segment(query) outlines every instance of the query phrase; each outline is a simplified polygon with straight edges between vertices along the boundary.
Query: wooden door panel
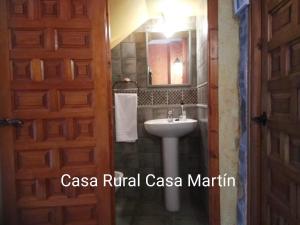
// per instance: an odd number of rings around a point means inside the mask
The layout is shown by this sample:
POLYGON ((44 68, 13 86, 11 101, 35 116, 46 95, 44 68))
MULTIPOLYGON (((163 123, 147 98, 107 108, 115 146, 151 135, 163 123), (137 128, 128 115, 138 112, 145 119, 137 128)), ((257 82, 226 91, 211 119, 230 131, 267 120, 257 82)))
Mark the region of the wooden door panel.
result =
POLYGON ((1 57, 4 59, 1 66, 8 69, 0 77, 3 88, 0 97, 6 108, 0 113, 1 117, 19 118, 24 120, 24 126, 19 128, 1 128, 1 146, 6 146, 2 158, 7 164, 3 166, 4 185, 5 225, 38 225, 43 224, 64 225, 105 225, 112 224, 112 189, 103 188, 63 187, 60 182, 61 175, 67 173, 73 176, 101 177, 103 173, 111 173, 111 119, 109 114, 111 107, 109 90, 110 86, 109 52, 108 42, 106 1, 90 0, 8 0, 0 2, 1 18, 1 32, 1 57))
POLYGON ((300 170, 300 138, 291 138, 290 142, 289 153, 289 164, 293 167, 295 167, 295 169, 300 170))
POLYGON ((300 38, 290 43, 289 47, 288 58, 289 62, 288 67, 289 73, 299 73, 300 71, 300 38))
POLYGON ((60 179, 56 178, 50 178, 46 179, 40 178, 38 179, 25 179, 17 181, 16 185, 17 189, 17 199, 20 205, 25 204, 29 201, 33 204, 34 203, 41 203, 41 200, 45 200, 52 201, 63 200, 61 201, 67 200, 71 198, 77 200, 75 199, 88 198, 96 198, 96 189, 92 187, 71 187, 73 186, 67 187, 63 187, 60 182, 60 179))
POLYGON ((278 199, 284 205, 289 209, 291 209, 292 205, 292 200, 296 197, 292 195, 296 194, 291 190, 292 188, 292 183, 290 183, 291 180, 278 170, 274 169, 273 172, 271 169, 269 176, 269 183, 268 183, 271 193, 270 191, 270 196, 274 196, 274 198, 278 199))
POLYGON ((299 56, 299 48, 300 32, 299 21, 300 1, 296 0, 272 0, 268 1, 263 1, 263 27, 262 31, 264 43, 262 55, 263 59, 263 104, 262 108, 267 112, 269 119, 267 126, 263 132, 263 178, 267 176, 268 180, 262 180, 263 200, 263 219, 262 224, 271 225, 292 225, 300 224, 299 210, 300 204, 299 198, 300 171, 298 166, 299 160, 300 121, 299 114, 300 103, 299 98, 300 81, 299 56))
POLYGON ((299 18, 299 2, 296 0, 292 0, 288 1, 283 1, 279 4, 274 4, 268 8, 268 18, 265 18, 269 25, 268 30, 267 38, 268 42, 268 48, 273 49, 278 48, 282 43, 286 43, 294 40, 299 38, 300 29, 299 18))
MULTIPOLYGON (((290 225, 295 224, 289 220, 287 214, 289 213, 285 213, 282 208, 273 206, 268 208, 268 217, 267 224, 272 225, 290 225)), ((274 204, 273 202, 272 206, 274 204)))

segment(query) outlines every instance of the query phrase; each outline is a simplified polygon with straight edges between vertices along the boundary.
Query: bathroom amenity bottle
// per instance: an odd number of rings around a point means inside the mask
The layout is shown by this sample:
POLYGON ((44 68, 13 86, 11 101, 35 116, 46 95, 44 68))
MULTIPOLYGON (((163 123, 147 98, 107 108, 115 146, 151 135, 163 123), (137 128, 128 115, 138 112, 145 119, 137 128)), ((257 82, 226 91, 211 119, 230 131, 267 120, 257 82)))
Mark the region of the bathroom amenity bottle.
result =
POLYGON ((187 118, 186 115, 186 111, 184 110, 183 109, 182 115, 182 119, 184 122, 187 118))
POLYGON ((184 103, 185 102, 181 101, 181 111, 180 120, 181 120, 185 121, 186 119, 186 111, 184 109, 184 103))
POLYGON ((168 117, 168 122, 173 122, 173 112, 174 111, 170 110, 168 112, 167 119, 168 117))

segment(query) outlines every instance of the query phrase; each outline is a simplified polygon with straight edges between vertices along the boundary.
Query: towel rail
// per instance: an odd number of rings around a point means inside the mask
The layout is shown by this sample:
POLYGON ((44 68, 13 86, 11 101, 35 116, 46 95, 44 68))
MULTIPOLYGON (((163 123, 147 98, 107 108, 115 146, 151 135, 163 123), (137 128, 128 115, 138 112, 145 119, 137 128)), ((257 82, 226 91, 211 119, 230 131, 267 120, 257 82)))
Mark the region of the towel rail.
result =
MULTIPOLYGON (((139 91, 138 83, 136 81, 132 81, 128 78, 126 78, 123 80, 114 82, 112 89, 114 90, 118 84, 128 84, 130 83, 135 85, 137 89, 138 93, 139 91)), ((130 88, 125 88, 128 89, 130 88)))

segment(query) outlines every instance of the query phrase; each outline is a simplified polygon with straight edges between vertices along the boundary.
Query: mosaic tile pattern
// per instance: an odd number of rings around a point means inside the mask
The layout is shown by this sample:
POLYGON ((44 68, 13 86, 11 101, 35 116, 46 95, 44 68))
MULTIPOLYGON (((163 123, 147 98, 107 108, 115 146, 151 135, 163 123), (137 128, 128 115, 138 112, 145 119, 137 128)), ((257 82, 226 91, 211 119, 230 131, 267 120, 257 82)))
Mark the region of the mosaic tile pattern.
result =
POLYGON ((183 99, 182 96, 182 91, 181 89, 178 89, 174 90, 168 90, 168 102, 169 106, 171 104, 180 104, 183 99))
POLYGON ((163 105, 167 104, 167 91, 163 90, 154 90, 153 93, 153 104, 156 105, 163 105))
POLYGON ((184 104, 197 104, 197 90, 196 88, 192 88, 194 89, 183 90, 183 100, 184 104))
POLYGON ((138 104, 141 105, 152 105, 153 103, 153 96, 152 91, 148 90, 139 90, 138 99, 138 104))
MULTIPOLYGON (((186 104, 197 104, 197 90, 194 86, 188 87, 178 87, 148 88, 147 85, 147 64, 145 34, 141 33, 136 33, 129 36, 111 51, 112 57, 112 81, 114 82, 128 78, 133 81, 137 81, 140 88, 138 95, 138 104, 141 106, 179 105, 182 101, 186 104)), ((120 84, 115 87, 116 88, 115 92, 122 93, 135 93, 125 89, 131 89, 136 87, 129 84, 124 85, 120 84)))
MULTIPOLYGON (((138 92, 138 104, 142 106, 161 105, 176 105, 181 104, 182 100, 185 104, 197 104, 197 89, 195 88, 177 89, 148 89, 140 88, 138 92)), ((118 87, 119 88, 114 90, 115 93, 137 93, 137 91, 132 88, 126 89, 122 89, 118 87)), ((205 90, 200 90, 198 88, 198 97, 199 95, 199 91, 202 92, 200 93, 207 91, 205 90)), ((203 97, 207 97, 206 95, 203 97)))
POLYGON ((137 93, 137 90, 134 90, 132 89, 127 90, 123 89, 125 90, 119 89, 117 90, 115 90, 114 93, 137 93))

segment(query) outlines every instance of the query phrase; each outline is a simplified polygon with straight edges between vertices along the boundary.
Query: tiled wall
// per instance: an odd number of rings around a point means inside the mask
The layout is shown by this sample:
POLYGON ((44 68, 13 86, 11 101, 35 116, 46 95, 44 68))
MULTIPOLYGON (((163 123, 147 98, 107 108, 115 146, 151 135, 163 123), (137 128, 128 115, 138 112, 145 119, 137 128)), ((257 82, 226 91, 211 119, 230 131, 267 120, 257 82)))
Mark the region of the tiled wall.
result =
POLYGON ((131 35, 123 42, 112 49, 111 54, 112 52, 112 66, 113 82, 120 80, 122 80, 127 77, 134 81, 138 80, 137 79, 137 65, 136 46, 134 36, 135 35, 131 35))
MULTIPOLYGON (((180 108, 158 107, 138 107, 138 134, 139 138, 136 143, 115 143, 115 169, 122 171, 129 176, 134 176, 138 173, 141 173, 143 179, 147 174, 151 173, 157 176, 163 176, 161 146, 161 139, 157 137, 150 135, 145 131, 144 122, 147 120, 159 118, 165 118, 169 109, 174 109, 174 116, 179 116, 180 112, 180 108)), ((200 172, 201 155, 198 146, 200 146, 201 139, 199 139, 199 128, 188 136, 181 139, 179 148, 180 160, 180 176, 186 177, 188 173, 194 174, 200 172)), ((138 193, 136 188, 124 188, 119 191, 129 197, 135 197, 138 193)), ((197 109, 194 105, 186 108, 188 118, 197 118, 197 109)))
MULTIPOLYGON (((208 21, 207 20, 207 0, 203 0, 199 1, 200 7, 200 13, 196 20, 197 46, 197 97, 198 103, 197 107, 198 111, 198 116, 197 118, 199 122, 201 140, 203 140, 201 143, 201 154, 202 152, 201 163, 202 167, 201 171, 203 175, 208 176, 208 70, 207 49, 208 45, 207 28, 208 21)), ((206 210, 208 207, 208 190, 204 189, 202 193, 202 198, 206 206, 206 210)))
MULTIPOLYGON (((192 85, 188 87, 158 88, 147 87, 147 67, 146 52, 145 33, 139 32, 131 35, 112 50, 113 74, 113 82, 129 77, 132 80, 138 82, 139 89, 138 94, 138 134, 139 138, 136 143, 115 143, 115 168, 122 171, 128 176, 133 176, 139 173, 144 174, 153 173, 158 176, 162 176, 162 166, 161 143, 160 138, 149 135, 144 128, 144 122, 151 119, 166 118, 168 110, 172 109, 175 117, 179 117, 180 113, 180 104, 182 100, 185 104, 185 108, 188 118, 199 119, 198 106, 197 72, 196 61, 196 47, 194 46, 192 51, 193 65, 191 80, 192 85)), ((187 173, 201 173, 205 169, 203 161, 204 155, 199 146, 202 146, 205 141, 200 134, 200 125, 195 131, 180 141, 180 175, 185 177, 187 173)), ((124 85, 117 85, 115 92, 137 92, 134 86, 124 85)), ((118 191, 125 195, 129 196, 138 194, 135 188, 124 188, 118 191)), ((196 46, 196 32, 194 31, 193 42, 196 46)))
POLYGON ((185 105, 191 105, 191 104, 196 106, 197 102, 197 88, 157 88, 153 89, 139 88, 139 92, 134 88, 131 89, 116 89, 115 88, 114 93, 138 93, 138 103, 139 107, 146 106, 152 107, 161 106, 169 106, 180 105, 182 101, 183 101, 185 105))
MULTIPOLYGON (((182 100, 186 104, 197 104, 197 90, 196 86, 197 80, 196 55, 196 32, 192 32, 192 44, 193 42, 191 62, 192 66, 191 75, 191 86, 187 87, 169 88, 152 88, 147 87, 147 69, 146 46, 146 38, 144 32, 136 32, 128 37, 112 50, 112 66, 113 82, 125 79, 123 78, 129 78, 133 81, 137 81, 139 88, 138 97, 139 95, 139 105, 169 105, 180 104, 182 100)), ((130 84, 119 84, 115 87, 118 92, 124 92, 125 89, 135 88, 135 86, 130 84)))

